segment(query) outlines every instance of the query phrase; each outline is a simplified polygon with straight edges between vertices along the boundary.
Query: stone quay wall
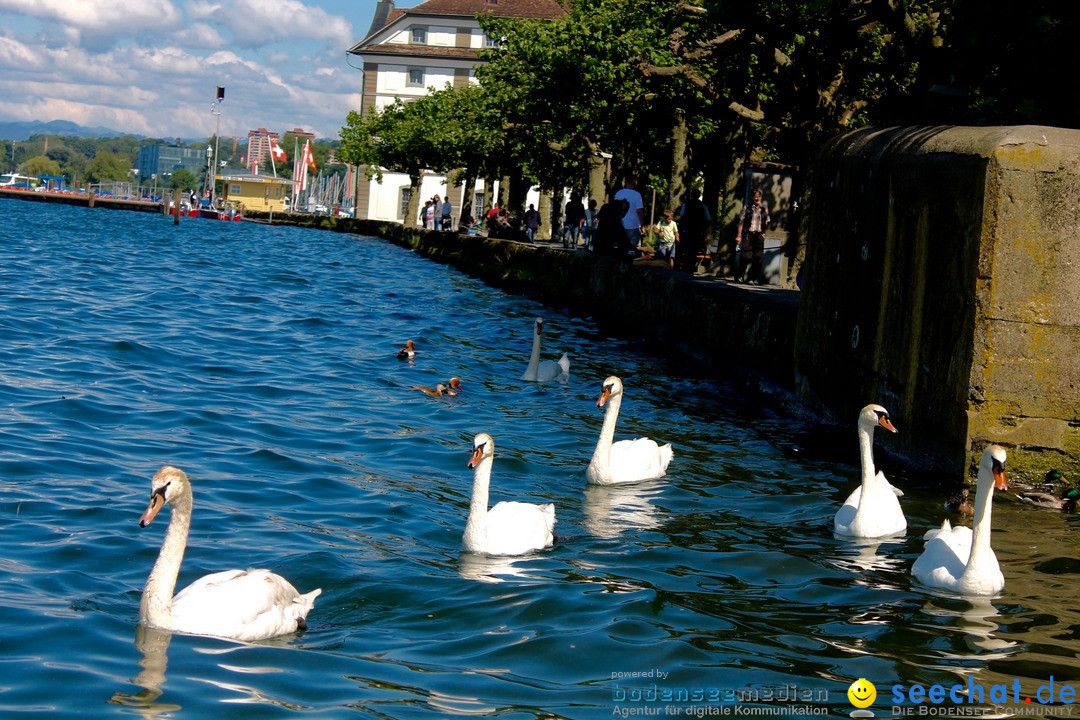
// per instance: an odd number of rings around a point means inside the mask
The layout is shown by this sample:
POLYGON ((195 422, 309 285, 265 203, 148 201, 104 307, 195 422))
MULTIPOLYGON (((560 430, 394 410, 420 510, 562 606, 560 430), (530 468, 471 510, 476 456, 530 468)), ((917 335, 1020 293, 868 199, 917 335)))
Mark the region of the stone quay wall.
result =
POLYGON ((800 400, 814 410, 842 418, 854 417, 860 406, 873 400, 885 406, 902 425, 893 445, 916 466, 958 474, 972 467, 986 443, 1001 443, 1009 453, 1008 467, 1030 478, 1055 467, 1077 480, 1080 473, 1080 131, 1034 126, 864 129, 836 138, 825 147, 814 171, 809 239, 795 346, 795 386, 800 400))

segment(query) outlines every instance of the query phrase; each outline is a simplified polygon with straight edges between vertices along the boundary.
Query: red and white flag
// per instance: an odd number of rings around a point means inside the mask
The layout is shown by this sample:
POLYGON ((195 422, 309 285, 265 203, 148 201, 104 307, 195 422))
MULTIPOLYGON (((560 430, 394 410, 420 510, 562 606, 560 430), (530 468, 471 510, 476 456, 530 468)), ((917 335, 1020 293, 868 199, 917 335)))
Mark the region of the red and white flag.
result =
POLYGON ((307 140, 304 147, 302 160, 312 174, 316 172, 316 167, 311 148, 311 141, 307 140))
POLYGON ((306 190, 307 186, 307 166, 303 160, 303 152, 296 157, 294 162, 293 177, 294 185, 296 192, 306 190))
POLYGON ((275 141, 272 137, 269 138, 270 148, 270 152, 273 160, 277 162, 282 162, 288 159, 285 152, 275 141))

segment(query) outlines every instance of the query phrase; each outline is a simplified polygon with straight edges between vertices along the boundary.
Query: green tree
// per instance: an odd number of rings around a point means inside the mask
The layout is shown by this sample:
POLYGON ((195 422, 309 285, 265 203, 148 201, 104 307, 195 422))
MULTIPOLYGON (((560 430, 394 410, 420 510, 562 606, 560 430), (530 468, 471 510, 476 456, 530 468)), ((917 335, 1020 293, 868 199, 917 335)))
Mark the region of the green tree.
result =
POLYGON ((167 186, 172 189, 179 189, 185 192, 198 189, 200 185, 200 179, 186 169, 181 168, 172 172, 167 186))
POLYGON ((120 155, 108 150, 99 150, 87 166, 86 171, 87 181, 95 183, 126 180, 129 176, 132 165, 130 158, 120 155))
POLYGON ((420 185, 424 169, 440 164, 445 171, 445 159, 449 156, 445 148, 439 148, 432 138, 437 125, 436 104, 427 96, 408 103, 398 100, 380 110, 374 110, 363 116, 353 110, 348 113, 345 126, 341 130, 341 147, 339 156, 343 162, 364 167, 367 178, 382 181, 382 169, 407 174, 410 179, 410 195, 404 223, 407 227, 416 227, 420 185))
POLYGON ((41 155, 30 158, 22 165, 21 170, 22 174, 33 177, 37 177, 43 175, 50 175, 57 176, 61 174, 61 169, 58 163, 44 155, 41 155))

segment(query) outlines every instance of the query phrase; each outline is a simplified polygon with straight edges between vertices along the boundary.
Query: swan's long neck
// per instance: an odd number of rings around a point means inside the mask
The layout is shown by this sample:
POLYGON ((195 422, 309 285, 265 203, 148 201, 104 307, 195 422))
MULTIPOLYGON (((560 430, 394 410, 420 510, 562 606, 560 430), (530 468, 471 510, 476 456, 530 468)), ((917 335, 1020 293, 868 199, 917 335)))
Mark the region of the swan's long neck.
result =
POLYGON ((179 571, 183 558, 190 526, 192 511, 192 496, 188 493, 169 502, 172 506, 170 523, 156 561, 147 580, 140 604, 140 621, 153 626, 166 629, 172 627, 172 599, 179 571))
POLYGON ((474 480, 469 514, 464 532, 467 545, 470 540, 481 542, 486 534, 489 487, 493 459, 490 455, 481 459, 474 470, 474 480))
POLYGON ((876 475, 876 469, 874 465, 872 450, 873 436, 871 430, 860 424, 858 428, 858 434, 860 454, 862 481, 864 491, 876 475))
POLYGON ((984 564, 992 557, 991 542, 991 520, 994 480, 991 471, 980 468, 975 501, 972 542, 970 553, 964 575, 971 573, 977 574, 981 572, 984 564))
POLYGON ((621 393, 609 396, 603 422, 594 454, 592 464, 605 472, 610 468, 610 454, 616 425, 621 403, 621 393))
POLYGON ((526 378, 531 379, 535 379, 537 374, 540 356, 541 334, 534 330, 533 335, 533 343, 529 363, 526 372, 526 378))

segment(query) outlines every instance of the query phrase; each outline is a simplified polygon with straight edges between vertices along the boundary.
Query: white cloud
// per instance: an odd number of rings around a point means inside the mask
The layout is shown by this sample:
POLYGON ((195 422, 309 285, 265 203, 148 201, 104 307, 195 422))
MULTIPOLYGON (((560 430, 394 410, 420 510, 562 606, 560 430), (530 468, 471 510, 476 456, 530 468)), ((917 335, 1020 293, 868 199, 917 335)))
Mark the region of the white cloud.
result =
MULTIPOLYGON (((0 0, 0 10, 38 19, 45 23, 59 26, 59 33, 71 42, 96 50, 108 49, 121 39, 129 37, 149 28, 167 28, 178 23, 182 17, 170 0, 35 0, 31 3, 20 0, 0 0)), ((50 34, 56 35, 56 29, 50 28, 50 34)))
POLYGON ((262 126, 281 132, 300 126, 322 137, 336 138, 348 111, 359 107, 361 73, 347 66, 343 52, 356 41, 349 21, 326 10, 332 7, 348 13, 352 22, 369 23, 375 0, 107 0, 0 0, 0 119, 46 120, 65 119, 90 127, 99 126, 156 137, 205 138, 213 133, 217 119, 210 111, 216 85, 227 87, 220 120, 222 135, 245 137, 248 131, 262 126))
POLYGON ((226 5, 205 0, 195 0, 187 4, 188 11, 193 17, 228 28, 234 41, 238 46, 248 48, 260 47, 282 40, 314 40, 343 49, 355 41, 351 24, 342 17, 330 14, 318 7, 306 4, 297 0, 236 0, 226 5))
POLYGON ((226 46, 226 41, 216 29, 205 23, 195 23, 174 33, 172 41, 184 46, 205 49, 218 49, 226 46))

